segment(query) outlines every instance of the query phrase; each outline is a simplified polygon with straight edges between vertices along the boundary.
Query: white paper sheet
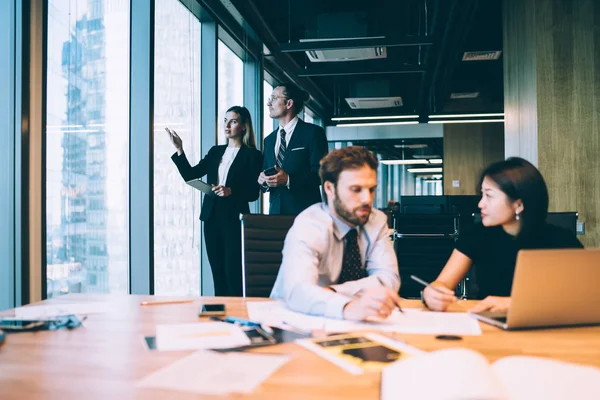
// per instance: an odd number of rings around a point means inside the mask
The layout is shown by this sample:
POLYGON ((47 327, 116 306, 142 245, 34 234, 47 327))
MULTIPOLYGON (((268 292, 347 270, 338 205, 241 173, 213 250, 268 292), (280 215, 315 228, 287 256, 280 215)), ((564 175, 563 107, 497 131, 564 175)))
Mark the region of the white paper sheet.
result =
POLYGON ((219 353, 208 351, 199 351, 153 373, 138 381, 136 386, 144 388, 155 388, 191 392, 201 394, 218 394, 240 393, 247 394, 252 392, 266 379, 289 360, 289 356, 245 353, 236 352, 226 353, 219 353))
POLYGON ((37 306, 19 307, 15 309, 15 318, 22 319, 41 319, 74 314, 77 315, 82 315, 106 313, 113 307, 110 302, 91 302, 87 303, 55 304, 37 306))
POLYGON ((206 349, 216 349, 229 348, 249 345, 251 341, 241 328, 232 324, 221 322, 198 322, 200 323, 182 324, 156 325, 156 347, 158 351, 206 349))
POLYGON ((247 302, 248 315, 251 320, 286 329, 286 324, 307 330, 322 329, 328 332, 346 332, 358 330, 369 330, 415 334, 426 334, 481 335, 481 330, 478 322, 466 313, 445 313, 407 309, 402 313, 396 311, 387 319, 380 322, 355 322, 307 315, 289 310, 282 301, 271 301, 267 302, 247 302))

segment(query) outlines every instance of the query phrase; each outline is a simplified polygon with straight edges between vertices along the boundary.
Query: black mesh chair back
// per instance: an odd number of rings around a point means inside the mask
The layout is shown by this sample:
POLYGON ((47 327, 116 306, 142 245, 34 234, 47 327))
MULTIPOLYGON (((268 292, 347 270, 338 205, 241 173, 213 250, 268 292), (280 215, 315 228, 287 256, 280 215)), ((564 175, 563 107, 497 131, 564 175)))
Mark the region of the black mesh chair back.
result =
POLYGON ((286 235, 296 217, 292 215, 276 215, 244 214, 240 216, 242 233, 242 263, 243 297, 269 297, 277 276, 282 260, 282 251, 286 235))

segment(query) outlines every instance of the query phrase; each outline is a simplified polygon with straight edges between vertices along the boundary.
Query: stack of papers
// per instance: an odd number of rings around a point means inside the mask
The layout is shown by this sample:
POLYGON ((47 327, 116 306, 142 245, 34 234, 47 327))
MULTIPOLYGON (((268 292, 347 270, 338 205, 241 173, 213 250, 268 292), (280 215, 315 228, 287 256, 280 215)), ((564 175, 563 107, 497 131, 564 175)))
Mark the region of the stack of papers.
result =
POLYGON ((226 353, 219 353, 207 351, 199 351, 149 375, 138 382, 136 386, 143 388, 156 388, 205 394, 222 395, 232 393, 238 393, 247 394, 252 392, 266 379, 289 360, 289 356, 243 353, 236 352, 226 353))
POLYGON ((280 301, 270 301, 266 302, 247 302, 248 315, 251 320, 286 329, 292 326, 308 331, 317 329, 336 333, 360 330, 373 330, 411 334, 432 334, 437 335, 441 334, 458 335, 481 335, 481 330, 478 322, 466 313, 446 313, 426 311, 411 309, 404 309, 404 313, 395 310, 387 319, 374 322, 357 322, 313 316, 291 311, 280 301))
POLYGON ((230 348, 249 345, 251 341, 241 328, 237 325, 221 322, 201 322, 199 323, 162 325, 157 325, 156 330, 156 348, 160 351, 184 350, 207 349, 217 349, 230 348))

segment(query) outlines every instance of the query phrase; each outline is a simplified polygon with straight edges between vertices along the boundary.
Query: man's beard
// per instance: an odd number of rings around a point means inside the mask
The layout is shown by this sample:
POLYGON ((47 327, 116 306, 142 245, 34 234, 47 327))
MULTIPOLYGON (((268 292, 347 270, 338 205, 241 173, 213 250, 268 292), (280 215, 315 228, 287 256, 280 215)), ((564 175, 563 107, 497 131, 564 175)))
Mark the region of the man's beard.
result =
POLYGON ((341 201, 340 201, 336 190, 336 195, 333 201, 334 209, 338 216, 345 220, 347 222, 352 225, 362 226, 368 221, 370 214, 371 210, 371 206, 364 205, 356 208, 358 209, 368 207, 370 211, 363 217, 359 217, 352 211, 345 208, 341 201))

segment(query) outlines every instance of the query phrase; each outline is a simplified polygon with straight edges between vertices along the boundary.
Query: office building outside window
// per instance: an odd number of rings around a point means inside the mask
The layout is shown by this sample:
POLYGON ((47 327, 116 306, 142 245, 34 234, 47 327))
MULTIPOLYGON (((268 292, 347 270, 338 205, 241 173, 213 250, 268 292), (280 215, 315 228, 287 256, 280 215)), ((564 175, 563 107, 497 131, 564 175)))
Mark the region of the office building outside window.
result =
POLYGON ((243 88, 244 84, 243 75, 243 61, 228 47, 220 40, 218 42, 218 85, 217 134, 217 144, 226 144, 226 139, 224 133, 224 119, 227 109, 235 105, 244 106, 243 99, 243 88))
POLYGON ((129 2, 96 0, 48 0, 47 92, 46 161, 46 277, 48 297, 71 293, 128 293, 128 239, 129 91, 129 2))
POLYGON ((201 87, 200 72, 200 36, 201 24, 195 16, 177 0, 159 0, 155 6, 154 139, 154 253, 155 293, 161 295, 183 295, 198 296, 200 292, 200 192, 185 184, 171 158, 175 151, 165 130, 166 126, 175 130, 182 139, 185 153, 191 165, 195 165, 200 159, 200 91, 201 87))

